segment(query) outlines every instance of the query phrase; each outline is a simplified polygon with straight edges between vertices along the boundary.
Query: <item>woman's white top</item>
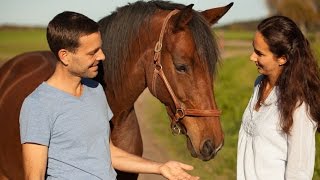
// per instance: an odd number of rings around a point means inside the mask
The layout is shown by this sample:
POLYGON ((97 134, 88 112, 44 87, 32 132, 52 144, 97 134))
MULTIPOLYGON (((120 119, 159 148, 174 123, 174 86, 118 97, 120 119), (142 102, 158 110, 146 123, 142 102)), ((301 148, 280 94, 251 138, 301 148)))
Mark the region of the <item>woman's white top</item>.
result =
POLYGON ((239 133, 237 159, 237 180, 311 180, 313 176, 315 157, 315 142, 316 124, 309 115, 305 102, 294 111, 293 120, 293 125, 289 135, 284 134, 280 127, 279 112, 277 106, 277 102, 276 87, 271 91, 264 104, 260 107, 259 111, 255 111, 254 107, 258 99, 258 94, 260 83, 256 83, 253 94, 243 115, 241 127, 239 133))

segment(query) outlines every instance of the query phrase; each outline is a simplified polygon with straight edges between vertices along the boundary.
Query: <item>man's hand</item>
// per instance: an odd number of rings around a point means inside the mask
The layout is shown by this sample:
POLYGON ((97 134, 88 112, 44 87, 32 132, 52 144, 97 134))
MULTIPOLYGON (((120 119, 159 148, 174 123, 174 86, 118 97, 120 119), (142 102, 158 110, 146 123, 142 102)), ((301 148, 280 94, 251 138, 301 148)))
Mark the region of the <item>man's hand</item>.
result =
POLYGON ((160 168, 160 172, 162 175, 170 180, 197 180, 201 178, 193 176, 189 174, 184 170, 193 170, 193 167, 189 165, 174 161, 169 161, 159 167, 160 168))

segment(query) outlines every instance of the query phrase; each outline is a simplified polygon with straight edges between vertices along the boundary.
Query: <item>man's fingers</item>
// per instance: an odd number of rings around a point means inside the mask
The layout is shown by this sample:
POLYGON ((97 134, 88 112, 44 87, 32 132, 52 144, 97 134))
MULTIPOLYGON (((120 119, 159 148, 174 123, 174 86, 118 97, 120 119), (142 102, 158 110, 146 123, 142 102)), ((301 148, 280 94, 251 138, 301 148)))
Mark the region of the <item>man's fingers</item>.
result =
POLYGON ((162 167, 160 167, 160 171, 162 175, 163 175, 170 180, 197 180, 201 178, 194 176, 193 176, 187 173, 186 171, 188 170, 192 170, 194 169, 193 166, 175 161, 170 161, 162 165, 162 167))
POLYGON ((181 168, 185 169, 186 170, 193 170, 194 169, 193 166, 187 164, 181 163, 179 163, 181 168))

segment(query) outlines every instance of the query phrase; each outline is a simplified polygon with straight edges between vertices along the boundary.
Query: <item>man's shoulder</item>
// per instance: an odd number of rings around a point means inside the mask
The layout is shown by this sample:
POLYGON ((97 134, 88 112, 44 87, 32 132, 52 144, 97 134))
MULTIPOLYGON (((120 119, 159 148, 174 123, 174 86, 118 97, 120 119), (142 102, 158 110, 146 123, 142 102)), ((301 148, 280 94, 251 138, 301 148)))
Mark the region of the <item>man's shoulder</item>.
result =
POLYGON ((81 80, 82 84, 83 84, 91 88, 98 88, 100 85, 101 87, 100 83, 92 79, 86 78, 82 78, 81 80))
POLYGON ((87 87, 87 88, 91 90, 88 92, 93 93, 100 93, 105 94, 103 93, 104 91, 102 85, 98 82, 92 79, 87 78, 83 78, 81 81, 83 85, 87 87))
POLYGON ((44 87, 44 83, 41 83, 38 87, 31 92, 25 99, 25 101, 37 101, 39 98, 40 100, 40 98, 43 93, 42 93, 44 90, 43 85, 44 87))
POLYGON ((54 92, 53 93, 45 82, 43 82, 33 91, 24 99, 24 104, 28 104, 34 106, 41 105, 39 106, 44 106, 49 103, 51 99, 57 99, 57 97, 54 92))

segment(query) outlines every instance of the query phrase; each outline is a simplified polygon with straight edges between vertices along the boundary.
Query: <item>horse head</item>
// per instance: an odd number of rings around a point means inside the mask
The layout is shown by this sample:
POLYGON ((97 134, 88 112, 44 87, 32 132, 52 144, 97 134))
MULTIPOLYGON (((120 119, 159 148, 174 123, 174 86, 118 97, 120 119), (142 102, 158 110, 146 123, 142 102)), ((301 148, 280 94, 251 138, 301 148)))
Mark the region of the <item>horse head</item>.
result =
POLYGON ((163 18, 156 18, 161 22, 155 22, 155 24, 162 24, 158 40, 154 48, 153 65, 149 66, 147 74, 148 86, 152 94, 158 98, 167 107, 167 112, 171 120, 171 126, 173 133, 181 133, 187 136, 187 146, 193 157, 197 157, 203 160, 209 160, 214 157, 223 145, 224 137, 220 122, 220 114, 215 101, 213 88, 214 84, 214 71, 219 58, 218 47, 209 27, 214 23, 228 11, 232 5, 232 3, 227 6, 218 8, 209 9, 200 13, 198 13, 192 10, 192 4, 180 10, 173 10, 169 13, 164 13, 163 18))

